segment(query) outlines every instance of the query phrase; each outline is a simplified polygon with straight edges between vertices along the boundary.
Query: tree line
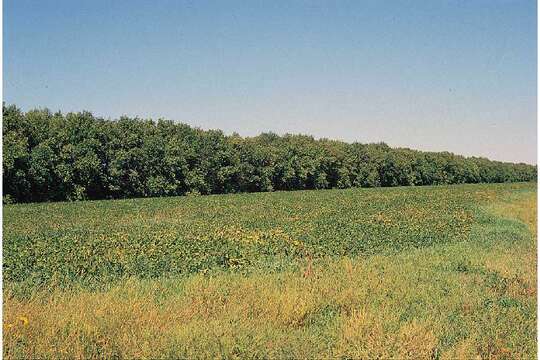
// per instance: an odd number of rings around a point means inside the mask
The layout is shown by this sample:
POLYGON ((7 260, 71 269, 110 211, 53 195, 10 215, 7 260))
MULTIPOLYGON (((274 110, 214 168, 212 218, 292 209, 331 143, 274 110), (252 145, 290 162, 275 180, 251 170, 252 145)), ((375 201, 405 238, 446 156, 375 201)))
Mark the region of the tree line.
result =
POLYGON ((253 137, 242 137, 237 134, 225 135, 221 130, 204 130, 168 120, 156 121, 125 117, 109 120, 93 116, 90 112, 68 113, 53 113, 46 109, 39 109, 23 112, 14 105, 3 105, 3 203, 165 196, 197 194, 213 194, 286 190, 392 186, 511 182, 537 180, 537 166, 501 162, 475 157, 465 157, 447 152, 425 152, 402 148, 392 148, 383 143, 372 144, 350 143, 301 135, 279 135, 266 133, 253 137))

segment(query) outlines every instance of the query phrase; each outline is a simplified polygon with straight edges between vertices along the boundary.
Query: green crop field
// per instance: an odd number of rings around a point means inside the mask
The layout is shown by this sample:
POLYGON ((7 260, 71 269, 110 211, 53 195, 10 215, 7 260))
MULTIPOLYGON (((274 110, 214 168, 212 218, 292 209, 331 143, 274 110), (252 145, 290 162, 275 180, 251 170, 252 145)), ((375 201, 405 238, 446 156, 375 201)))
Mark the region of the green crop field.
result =
POLYGON ((4 354, 5 358, 64 358, 68 357, 137 358, 243 358, 248 357, 285 358, 527 358, 536 357, 536 183, 468 185, 306 191, 9 205, 3 207, 4 354))

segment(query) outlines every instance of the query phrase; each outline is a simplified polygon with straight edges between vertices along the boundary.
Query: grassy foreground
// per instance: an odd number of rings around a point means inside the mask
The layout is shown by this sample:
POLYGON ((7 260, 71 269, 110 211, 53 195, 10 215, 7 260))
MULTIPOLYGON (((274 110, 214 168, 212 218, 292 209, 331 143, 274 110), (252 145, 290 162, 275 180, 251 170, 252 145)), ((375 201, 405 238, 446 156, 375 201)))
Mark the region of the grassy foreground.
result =
POLYGON ((4 358, 80 357, 125 358, 159 357, 208 358, 222 357, 353 358, 536 358, 536 184, 507 184, 308 192, 8 206, 4 208, 4 358))

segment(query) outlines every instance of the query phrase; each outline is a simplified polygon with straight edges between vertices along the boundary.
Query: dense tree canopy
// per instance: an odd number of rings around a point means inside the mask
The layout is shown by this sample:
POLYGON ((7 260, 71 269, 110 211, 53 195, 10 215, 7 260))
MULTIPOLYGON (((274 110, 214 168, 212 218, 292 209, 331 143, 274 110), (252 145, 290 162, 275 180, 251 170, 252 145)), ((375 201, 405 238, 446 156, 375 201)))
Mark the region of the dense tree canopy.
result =
POLYGON ((43 110, 32 110, 25 113, 13 105, 3 104, 3 186, 4 202, 25 202, 203 194, 334 188, 507 182, 536 180, 537 172, 536 166, 500 162, 476 157, 467 158, 447 152, 435 153, 388 147, 385 143, 373 144, 348 143, 302 135, 278 135, 270 133, 244 138, 236 134, 227 136, 218 130, 202 130, 168 120, 151 121, 125 117, 113 121, 97 118, 88 112, 61 114, 43 110))

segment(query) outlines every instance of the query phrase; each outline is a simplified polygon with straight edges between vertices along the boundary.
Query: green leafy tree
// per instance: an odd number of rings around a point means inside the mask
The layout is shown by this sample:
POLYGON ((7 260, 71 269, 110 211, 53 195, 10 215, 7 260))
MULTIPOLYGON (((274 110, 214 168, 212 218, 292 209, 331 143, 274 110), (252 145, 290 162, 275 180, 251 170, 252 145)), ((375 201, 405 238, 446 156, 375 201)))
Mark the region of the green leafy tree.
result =
POLYGON ((22 112, 16 106, 3 104, 3 174, 4 202, 49 201, 183 195, 188 194, 212 194, 261 191, 442 184, 492 182, 533 181, 537 180, 537 167, 525 164, 504 163, 476 157, 468 158, 450 153, 421 152, 409 149, 393 149, 383 143, 375 144, 348 143, 302 135, 277 135, 269 132, 255 137, 227 136, 218 130, 202 130, 168 120, 156 121, 125 117, 115 120, 98 119, 88 112, 62 114, 43 109, 22 112))

